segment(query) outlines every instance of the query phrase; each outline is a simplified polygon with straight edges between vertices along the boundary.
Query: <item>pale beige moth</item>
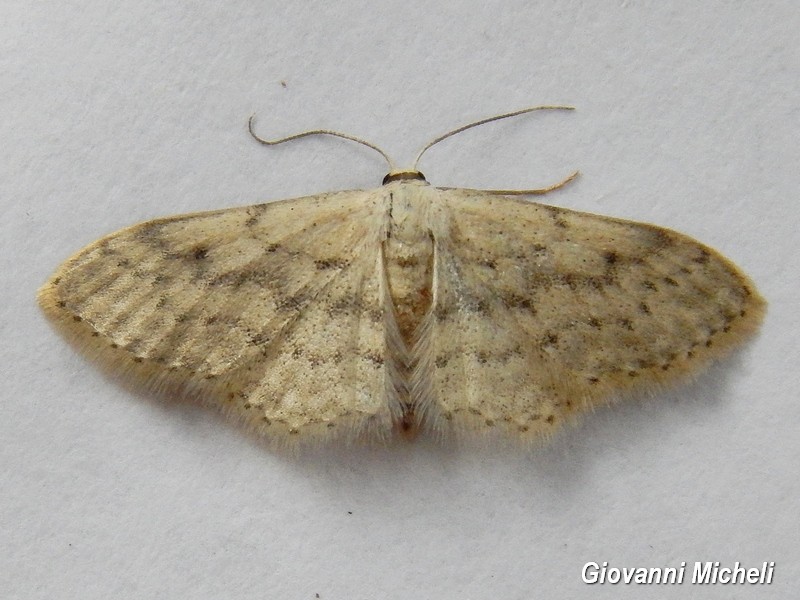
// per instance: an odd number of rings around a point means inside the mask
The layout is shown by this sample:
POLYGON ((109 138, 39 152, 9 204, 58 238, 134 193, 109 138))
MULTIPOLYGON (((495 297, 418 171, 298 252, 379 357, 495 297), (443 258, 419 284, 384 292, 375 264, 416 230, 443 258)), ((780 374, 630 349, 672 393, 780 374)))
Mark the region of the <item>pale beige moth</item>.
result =
MULTIPOLYGON (((329 193, 257 205, 156 219, 110 234, 73 255, 40 289, 38 299, 45 313, 82 351, 126 378, 169 395, 199 397, 273 440, 378 439, 425 430, 444 435, 473 430, 506 432, 525 440, 542 439, 581 413, 633 392, 646 392, 687 379, 750 337, 760 324, 766 305, 747 276, 718 252, 682 234, 656 226, 538 204, 508 192, 439 188, 428 184, 417 168, 391 171, 380 188, 329 193)), ((435 140, 484 122, 547 107, 538 107, 470 124, 435 140)))

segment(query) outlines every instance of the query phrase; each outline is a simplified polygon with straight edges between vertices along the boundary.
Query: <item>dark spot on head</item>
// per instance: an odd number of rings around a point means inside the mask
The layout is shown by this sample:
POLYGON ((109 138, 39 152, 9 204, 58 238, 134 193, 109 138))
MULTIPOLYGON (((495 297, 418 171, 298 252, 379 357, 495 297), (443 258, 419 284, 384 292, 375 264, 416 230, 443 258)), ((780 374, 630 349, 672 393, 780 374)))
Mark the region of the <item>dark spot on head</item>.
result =
POLYGON ((492 419, 486 419, 485 421, 485 425, 491 427, 495 425, 495 421, 492 419))
POLYGON ((77 322, 81 322, 82 320, 82 318, 80 316, 76 315, 73 316, 73 321, 77 322))
POLYGON ((709 256, 710 256, 709 252, 705 250, 701 250, 700 254, 692 259, 693 262, 700 264, 705 264, 709 262, 709 256))
POLYGON ((595 377, 589 377, 588 380, 591 384, 596 384, 599 382, 599 378, 595 377))
POLYGON ((740 314, 741 317, 745 317, 747 313, 745 309, 741 310, 739 314, 740 314))
POLYGON ((206 258, 208 253, 208 249, 203 246, 197 246, 193 251, 193 257, 197 260, 201 260, 206 258))
POLYGON ((544 420, 549 424, 553 424, 555 420, 555 419, 554 415, 550 415, 544 420))
POLYGON ((99 332, 95 331, 93 331, 91 335, 93 336, 91 337, 97 337, 99 336, 99 332))
POLYGON ((137 363, 142 363, 144 358, 137 356, 133 358, 133 361, 137 363))
POLYGON ((652 291, 656 291, 657 289, 656 285, 651 281, 644 281, 642 284, 645 288, 652 291))
POLYGON ((694 352, 690 350, 686 354, 687 358, 693 358, 694 356, 694 352))
POLYGON ((680 284, 674 279, 670 277, 665 277, 664 276, 663 281, 669 285, 676 287, 680 284))
POLYGON ((273 253, 277 251, 280 247, 280 244, 276 244, 272 243, 274 244, 269 244, 265 250, 269 253, 273 253))
POLYGON ((123 258, 117 262, 117 266, 120 267, 128 267, 130 264, 130 260, 126 258, 123 258))
POLYGON ((113 341, 110 345, 110 347, 114 349, 118 348, 118 344, 114 343, 113 341))
POLYGON ((450 359, 446 356, 443 355, 436 358, 435 363, 436 368, 443 368, 448 364, 449 360, 450 359))
POLYGON ((476 353, 476 356, 477 360, 480 364, 484 364, 488 362, 488 360, 489 356, 487 352, 483 351, 480 351, 476 353))
POLYGON ((326 427, 330 429, 335 427, 335 423, 331 422, 327 422, 326 425, 326 427))
POLYGON ((633 370, 629 370, 627 373, 629 377, 636 377, 640 374, 637 371, 633 370))
POLYGON ((66 302, 62 300, 63 301, 58 301, 57 304, 58 307, 63 308, 66 306, 66 302))
POLYGON ((520 425, 518 428, 519 431, 524 433, 525 432, 529 431, 529 426, 527 425, 520 425))
POLYGON ((599 319, 595 317, 591 317, 588 321, 588 324, 592 327, 599 329, 602 327, 602 323, 599 319))
POLYGON ((61 277, 57 277, 53 279, 52 282, 53 285, 57 285, 60 283, 61 279, 61 277))
POLYGON ((651 314, 651 312, 650 308, 646 303, 642 302, 639 305, 639 309, 642 313, 647 314, 651 314))
POLYGON ((619 325, 624 328, 630 331, 633 331, 634 329, 631 319, 624 318, 619 320, 619 325))
POLYGON ((487 267, 492 270, 496 269, 497 265, 496 261, 492 259, 487 259, 482 261, 481 260, 480 264, 487 267))
POLYGON ((618 261, 618 256, 616 252, 610 251, 606 251, 603 255, 605 262, 610 265, 616 264, 618 261))
POLYGON ((710 339, 706 341, 705 344, 706 347, 711 347, 713 345, 713 341, 710 339))

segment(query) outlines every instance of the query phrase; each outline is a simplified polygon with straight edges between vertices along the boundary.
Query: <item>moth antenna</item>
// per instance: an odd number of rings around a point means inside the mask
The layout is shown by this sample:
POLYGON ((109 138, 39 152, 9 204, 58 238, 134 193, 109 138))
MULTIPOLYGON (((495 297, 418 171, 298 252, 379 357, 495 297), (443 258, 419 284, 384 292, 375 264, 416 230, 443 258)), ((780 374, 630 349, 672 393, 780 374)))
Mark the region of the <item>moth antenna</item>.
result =
POLYGON ((424 153, 434 145, 452 136, 472 128, 492 122, 540 110, 575 110, 575 108, 570 106, 552 105, 542 105, 523 109, 490 117, 466 124, 439 136, 424 146, 417 155, 412 168, 416 169, 424 153))
POLYGON ((358 143, 371 149, 379 153, 389 165, 390 171, 396 170, 396 166, 393 160, 381 149, 377 146, 360 138, 336 131, 322 129, 306 131, 282 138, 271 140, 263 139, 254 132, 253 126, 255 119, 255 113, 248 119, 248 130, 252 137, 257 141, 265 145, 271 146, 305 137, 317 135, 327 135, 341 138, 358 143))

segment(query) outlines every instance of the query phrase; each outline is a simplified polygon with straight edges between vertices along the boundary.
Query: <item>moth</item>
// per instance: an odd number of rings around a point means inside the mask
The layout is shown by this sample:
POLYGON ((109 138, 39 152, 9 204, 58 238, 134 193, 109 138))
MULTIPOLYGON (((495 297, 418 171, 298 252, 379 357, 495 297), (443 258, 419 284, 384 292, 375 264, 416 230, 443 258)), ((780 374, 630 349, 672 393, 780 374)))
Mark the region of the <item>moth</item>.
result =
POLYGON ((519 196, 558 189, 573 177, 546 189, 515 192, 441 188, 430 185, 416 166, 423 152, 445 137, 490 121, 552 107, 544 105, 493 117, 450 131, 424 147, 411 169, 397 169, 385 153, 368 142, 338 132, 318 130, 272 141, 252 136, 269 145, 308 135, 330 134, 356 141, 381 152, 391 167, 379 189, 336 192, 251 206, 156 219, 115 232, 81 250, 63 264, 39 291, 38 302, 54 324, 91 357, 127 378, 164 393, 200 398, 277 442, 333 438, 380 439, 426 431, 444 435, 466 431, 502 431, 529 441, 548 436, 578 415, 634 391, 648 391, 686 379, 751 336, 759 327, 766 305, 747 276, 718 252, 684 235, 660 227, 539 204, 519 196))

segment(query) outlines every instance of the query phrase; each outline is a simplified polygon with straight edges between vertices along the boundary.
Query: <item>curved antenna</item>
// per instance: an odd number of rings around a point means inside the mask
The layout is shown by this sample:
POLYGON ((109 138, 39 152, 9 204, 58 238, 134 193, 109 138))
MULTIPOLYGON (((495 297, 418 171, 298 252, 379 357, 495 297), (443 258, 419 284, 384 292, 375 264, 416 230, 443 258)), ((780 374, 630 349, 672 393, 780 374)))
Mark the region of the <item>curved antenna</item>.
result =
POLYGON ((540 110, 575 110, 575 108, 570 106, 550 105, 537 106, 494 116, 470 123, 448 132, 436 138, 424 146, 415 159, 412 169, 416 169, 423 154, 434 145, 450 137, 467 130, 487 123, 540 110))
POLYGON ((276 145, 293 140, 314 135, 327 135, 341 138, 355 142, 372 149, 380 154, 386 161, 392 171, 397 170, 394 161, 381 149, 375 145, 357 137, 331 130, 326 130, 322 129, 306 131, 279 139, 269 140, 260 137, 253 131, 253 125, 255 118, 255 113, 248 119, 248 129, 250 134, 256 141, 269 146, 276 145))

